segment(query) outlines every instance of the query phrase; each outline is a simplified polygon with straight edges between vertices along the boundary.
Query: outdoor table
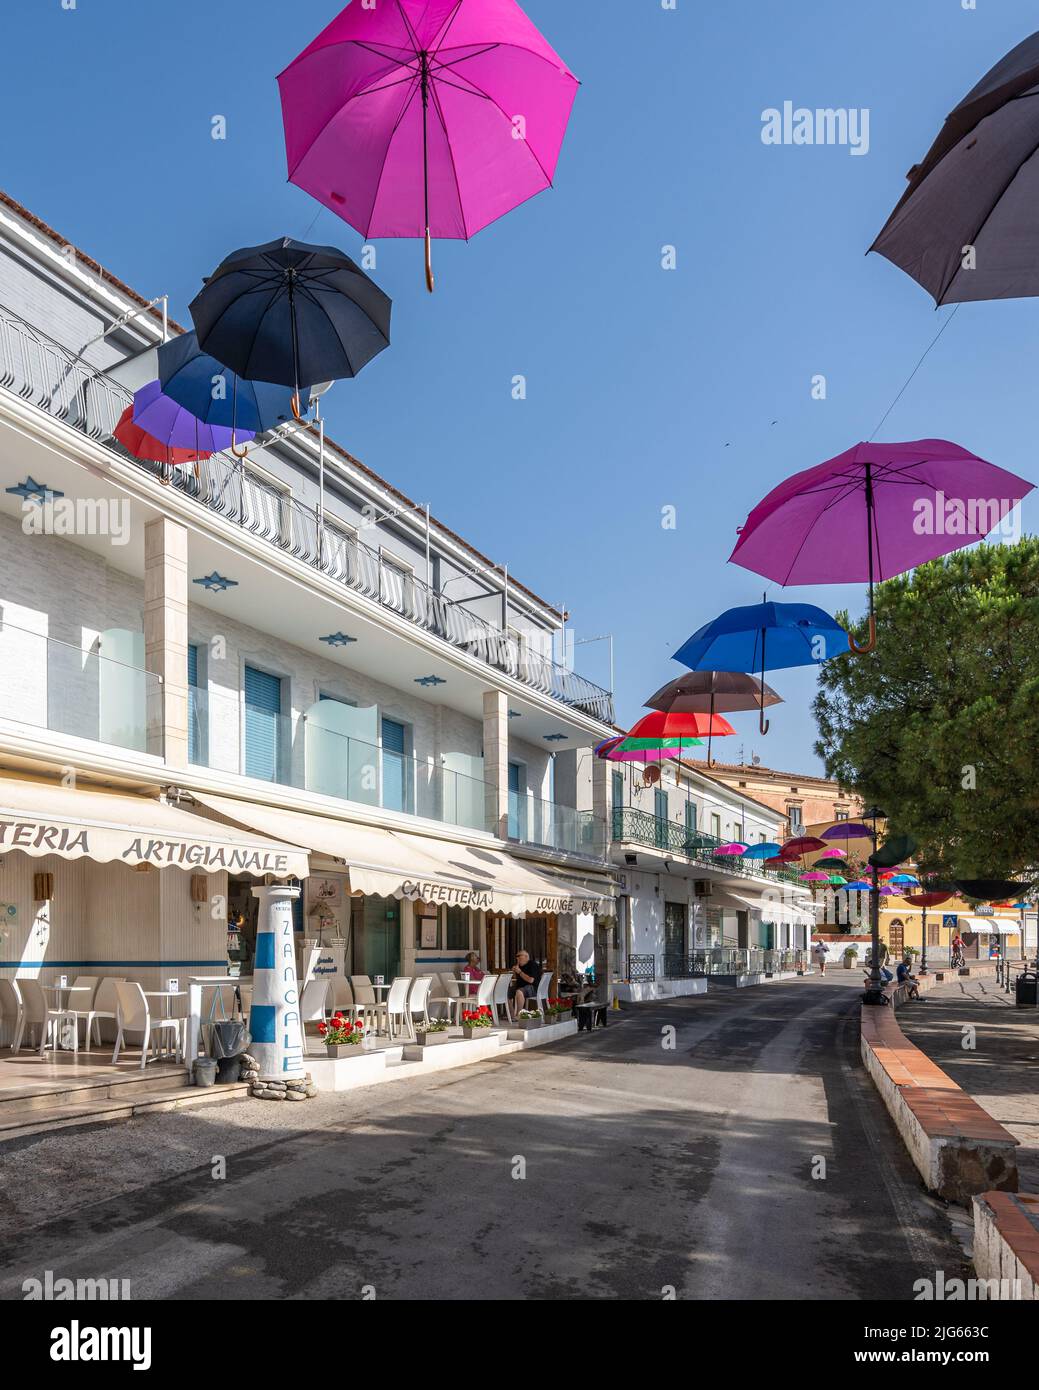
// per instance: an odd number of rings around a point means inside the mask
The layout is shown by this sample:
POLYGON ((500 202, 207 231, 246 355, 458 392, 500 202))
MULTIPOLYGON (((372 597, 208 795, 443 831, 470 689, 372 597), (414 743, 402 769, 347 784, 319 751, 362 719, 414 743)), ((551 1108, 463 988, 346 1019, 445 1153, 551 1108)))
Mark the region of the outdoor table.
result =
MULTIPOLYGON (((388 992, 392 986, 386 982, 378 984, 373 983, 371 987, 376 994, 376 1001, 377 1009, 384 1003, 378 992, 381 991, 388 992)), ((377 1025, 375 1031, 377 1035, 382 1034, 383 1030, 377 1025)), ((388 1016, 385 1031, 388 1036, 389 1025, 388 1026, 388 1016)))
MULTIPOLYGON (((179 990, 144 990, 146 998, 162 999, 162 1018, 171 1018, 171 1000, 176 999, 187 998, 189 991, 179 990)), ((188 1019, 184 1018, 178 1031, 178 1036, 181 1042, 182 1056, 186 1055, 186 1042, 185 1037, 187 1030, 188 1019)), ((161 1060, 163 1053, 156 1057, 152 1057, 149 1061, 161 1060)))

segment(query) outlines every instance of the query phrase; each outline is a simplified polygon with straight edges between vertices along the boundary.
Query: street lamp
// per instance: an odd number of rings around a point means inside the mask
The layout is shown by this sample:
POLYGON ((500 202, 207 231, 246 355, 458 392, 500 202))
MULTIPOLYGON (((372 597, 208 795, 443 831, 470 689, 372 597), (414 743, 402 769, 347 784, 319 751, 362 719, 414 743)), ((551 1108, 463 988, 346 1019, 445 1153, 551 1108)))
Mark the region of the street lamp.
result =
POLYGON ((875 806, 863 811, 863 819, 871 822, 870 836, 872 845, 870 864, 872 872, 872 886, 870 896, 871 942, 871 968, 867 987, 861 1002, 870 1005, 882 1005, 888 1002, 881 973, 879 957, 880 934, 879 929, 879 870, 875 862, 878 845, 877 821, 885 818, 885 813, 875 806))

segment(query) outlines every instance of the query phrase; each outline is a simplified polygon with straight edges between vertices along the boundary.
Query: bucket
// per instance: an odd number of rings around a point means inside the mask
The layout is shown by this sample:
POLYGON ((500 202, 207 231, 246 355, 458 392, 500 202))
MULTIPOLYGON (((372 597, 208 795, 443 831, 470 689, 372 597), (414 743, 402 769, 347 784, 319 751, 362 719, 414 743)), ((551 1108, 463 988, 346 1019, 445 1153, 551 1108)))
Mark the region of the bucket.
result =
POLYGON ((215 1084, 217 1071, 217 1063, 215 1059, 206 1057, 196 1059, 193 1065, 194 1081, 197 1086, 211 1086, 215 1084))

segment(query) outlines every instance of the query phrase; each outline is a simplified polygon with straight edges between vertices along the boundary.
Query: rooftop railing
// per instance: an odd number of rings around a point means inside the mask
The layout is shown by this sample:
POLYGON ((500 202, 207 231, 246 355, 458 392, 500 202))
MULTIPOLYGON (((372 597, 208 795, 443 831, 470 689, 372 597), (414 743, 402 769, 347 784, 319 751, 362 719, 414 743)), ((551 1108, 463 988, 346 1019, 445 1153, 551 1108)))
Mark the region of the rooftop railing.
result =
MULTIPOLYGON (((321 527, 317 510, 286 493, 261 485, 229 454, 217 454, 193 468, 173 469, 172 485, 201 505, 436 636, 545 695, 604 722, 614 722, 612 694, 491 625, 460 602, 450 600, 423 581, 384 562, 379 552, 329 522, 321 527)), ((0 305, 0 386, 119 452, 155 477, 163 474, 163 467, 127 455, 111 436, 119 418, 132 399, 132 393, 100 369, 87 364, 6 307, 0 305)))

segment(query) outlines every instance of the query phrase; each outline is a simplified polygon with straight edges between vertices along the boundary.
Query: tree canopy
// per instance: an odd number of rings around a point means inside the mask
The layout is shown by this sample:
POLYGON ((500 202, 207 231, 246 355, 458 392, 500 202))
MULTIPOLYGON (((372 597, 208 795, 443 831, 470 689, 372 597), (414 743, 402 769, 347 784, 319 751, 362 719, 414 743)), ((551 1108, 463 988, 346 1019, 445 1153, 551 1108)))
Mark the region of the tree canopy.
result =
POLYGON ((1030 537, 1012 545, 984 544, 937 560, 877 587, 877 647, 867 656, 849 654, 823 664, 814 709, 820 736, 815 746, 830 775, 887 813, 889 830, 910 833, 921 845, 917 858, 923 869, 963 876, 1012 876, 1039 864, 1039 542, 1030 537))

